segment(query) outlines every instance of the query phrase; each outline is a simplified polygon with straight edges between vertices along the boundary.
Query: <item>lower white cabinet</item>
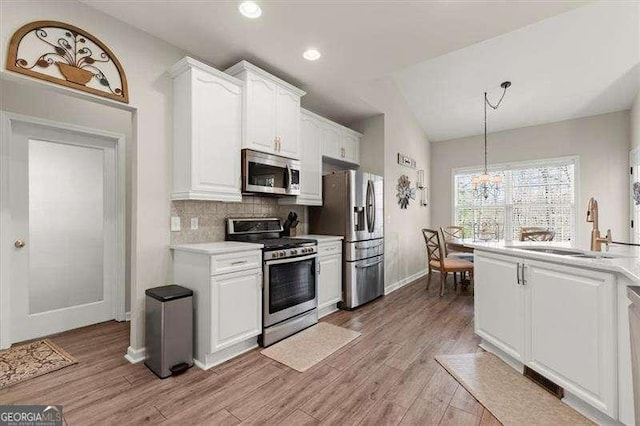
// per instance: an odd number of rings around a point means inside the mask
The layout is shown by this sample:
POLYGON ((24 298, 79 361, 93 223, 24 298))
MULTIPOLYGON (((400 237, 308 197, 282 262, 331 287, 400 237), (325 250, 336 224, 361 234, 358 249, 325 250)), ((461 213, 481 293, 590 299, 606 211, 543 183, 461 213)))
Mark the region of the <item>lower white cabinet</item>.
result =
POLYGON ((475 330, 479 336, 518 363, 527 366, 561 386, 569 393, 616 420, 618 412, 617 387, 616 275, 553 263, 475 250, 474 260, 475 274, 475 330))
POLYGON ((479 253, 474 257, 474 281, 482 283, 475 285, 475 330, 478 335, 520 362, 525 362, 525 313, 524 286, 518 284, 517 274, 521 260, 516 258, 491 254, 479 253))
POLYGON ((319 271, 318 296, 318 310, 319 316, 323 316, 337 310, 337 303, 342 301, 342 241, 330 241, 332 242, 319 243, 319 271))
POLYGON ((174 265, 174 281, 194 291, 195 328, 194 333, 194 363, 200 368, 205 370, 223 362, 257 346, 257 337, 262 331, 262 274, 261 261, 255 261, 263 256, 260 250, 225 252, 221 251, 214 255, 185 250, 174 247, 173 255, 174 265))
POLYGON ((613 417, 617 416, 616 323, 615 300, 615 275, 549 263, 528 260, 523 262, 528 304, 527 315, 529 342, 527 365, 601 411, 613 417))
POLYGON ((211 277, 211 341, 210 348, 211 352, 215 352, 255 336, 261 334, 262 288, 262 274, 260 269, 254 269, 246 271, 211 277))

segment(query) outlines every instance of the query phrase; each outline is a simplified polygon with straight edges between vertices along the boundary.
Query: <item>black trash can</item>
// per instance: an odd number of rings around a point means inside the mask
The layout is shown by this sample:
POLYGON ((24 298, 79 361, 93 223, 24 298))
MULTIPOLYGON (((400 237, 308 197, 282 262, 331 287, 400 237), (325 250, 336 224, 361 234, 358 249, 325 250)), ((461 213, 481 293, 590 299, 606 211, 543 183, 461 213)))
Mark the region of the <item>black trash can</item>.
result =
POLYGON ((164 378, 184 372, 193 365, 193 290, 177 285, 167 285, 146 290, 145 339, 146 354, 145 365, 159 377, 164 378))

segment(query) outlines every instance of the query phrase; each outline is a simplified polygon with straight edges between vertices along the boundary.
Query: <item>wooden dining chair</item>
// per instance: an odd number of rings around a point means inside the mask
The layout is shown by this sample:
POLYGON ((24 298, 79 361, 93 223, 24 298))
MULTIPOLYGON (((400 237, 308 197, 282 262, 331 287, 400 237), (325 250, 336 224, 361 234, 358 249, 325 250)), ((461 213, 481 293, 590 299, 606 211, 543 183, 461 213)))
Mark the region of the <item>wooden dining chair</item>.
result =
POLYGON ((520 241, 537 241, 541 242, 546 241, 553 241, 555 236, 555 232, 550 230, 532 230, 524 231, 524 227, 520 234, 520 241))
MULTIPOLYGON (((445 257, 455 257, 472 262, 473 262, 473 254, 468 252, 452 250, 447 243, 449 240, 464 239, 465 237, 464 227, 451 225, 449 226, 440 227, 440 231, 442 235, 444 243, 444 251, 445 257)), ((457 288, 457 274, 454 272, 454 289, 457 288)), ((460 280, 464 279, 465 273, 460 273, 460 280)))
POLYGON ((427 249, 428 265, 428 271, 429 273, 426 287, 428 291, 431 281, 433 272, 437 270, 440 274, 440 296, 444 295, 445 284, 448 273, 453 273, 460 272, 469 273, 472 286, 473 284, 473 276, 474 264, 468 261, 454 257, 446 257, 443 245, 440 239, 440 235, 438 231, 424 228, 422 231, 425 241, 427 249))

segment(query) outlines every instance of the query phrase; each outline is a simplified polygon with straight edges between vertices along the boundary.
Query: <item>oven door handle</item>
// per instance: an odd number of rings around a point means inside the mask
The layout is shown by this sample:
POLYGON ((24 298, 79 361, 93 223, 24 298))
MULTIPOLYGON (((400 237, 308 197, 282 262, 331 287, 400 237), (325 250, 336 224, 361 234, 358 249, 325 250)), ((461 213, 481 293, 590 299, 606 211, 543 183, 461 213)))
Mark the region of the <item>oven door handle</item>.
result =
POLYGON ((276 260, 268 260, 264 262, 268 266, 287 263, 291 263, 299 261, 309 260, 310 259, 317 258, 319 254, 315 253, 314 254, 298 257, 289 258, 276 260))
POLYGON ((358 265, 357 263, 355 267, 359 269, 362 269, 370 267, 375 266, 383 262, 383 260, 380 260, 376 262, 363 265, 358 265))

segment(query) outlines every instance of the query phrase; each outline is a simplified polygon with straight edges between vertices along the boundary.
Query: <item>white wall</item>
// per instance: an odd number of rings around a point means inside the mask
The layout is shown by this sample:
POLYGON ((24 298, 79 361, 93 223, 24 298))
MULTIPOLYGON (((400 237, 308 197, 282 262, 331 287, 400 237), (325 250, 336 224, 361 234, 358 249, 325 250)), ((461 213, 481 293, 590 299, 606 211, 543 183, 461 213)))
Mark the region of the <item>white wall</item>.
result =
MULTIPOLYGON (((369 85, 357 88, 357 93, 367 102, 384 113, 384 167, 385 189, 385 287, 388 289, 404 283, 425 273, 426 264, 425 249, 421 229, 430 225, 430 208, 418 206, 419 200, 412 201, 407 209, 400 209, 396 196, 396 187, 398 178, 405 173, 415 185, 418 171, 400 166, 396 162, 398 151, 417 160, 418 169, 425 169, 426 183, 429 187, 430 144, 423 129, 418 124, 396 85, 391 78, 382 78, 369 85)), ((367 145, 363 144, 360 151, 367 150, 367 145)), ((361 153, 361 157, 368 158, 368 153, 361 153)))
POLYGON ((380 114, 357 122, 351 123, 349 127, 363 134, 360 143, 360 169, 366 172, 372 173, 380 176, 384 176, 384 169, 385 163, 384 159, 385 135, 385 121, 384 114, 380 114))
MULTIPOLYGON (((614 240, 626 241, 629 233, 628 176, 628 154, 630 143, 630 117, 629 110, 595 116, 493 133, 488 136, 489 163, 503 163, 578 155, 580 159, 580 182, 577 213, 578 227, 577 231, 578 245, 588 248, 591 225, 586 223, 585 214, 589 197, 594 196, 599 201, 601 231, 611 228, 614 240)), ((483 160, 483 136, 479 135, 464 138, 432 143, 431 179, 433 183, 432 198, 432 210, 434 227, 452 223, 452 168, 480 166, 483 160)))
POLYGON ((131 274, 132 301, 131 346, 136 349, 144 346, 144 322, 143 309, 145 289, 169 283, 171 275, 171 260, 168 248, 170 204, 169 200, 170 172, 170 139, 172 131, 171 96, 171 81, 166 72, 171 66, 185 55, 181 50, 85 5, 75 1, 17 1, 3 0, 0 4, 0 57, 5 71, 6 50, 11 35, 24 24, 38 20, 57 20, 77 26, 91 33, 105 43, 119 59, 127 75, 131 104, 137 108, 132 151, 133 176, 131 274))
POLYGON ((631 148, 640 147, 640 92, 637 94, 630 113, 631 119, 631 148))

